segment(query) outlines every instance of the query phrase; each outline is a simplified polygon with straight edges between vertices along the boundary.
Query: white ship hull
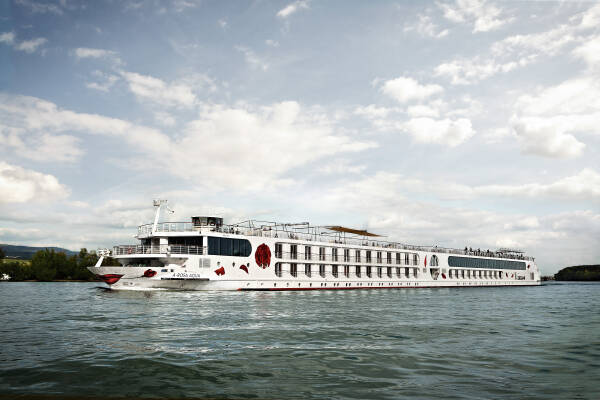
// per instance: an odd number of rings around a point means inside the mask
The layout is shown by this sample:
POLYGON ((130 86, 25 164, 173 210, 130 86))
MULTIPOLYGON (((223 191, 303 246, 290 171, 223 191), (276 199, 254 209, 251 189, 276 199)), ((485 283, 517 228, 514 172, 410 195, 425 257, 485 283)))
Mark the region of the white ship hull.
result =
POLYGON ((514 259, 463 254, 458 250, 430 248, 428 252, 420 248, 390 244, 383 247, 374 242, 362 246, 335 241, 298 240, 293 234, 289 238, 274 237, 274 232, 262 232, 258 235, 233 234, 201 229, 196 233, 202 237, 247 240, 251 249, 247 256, 215 255, 205 247, 194 250, 195 254, 181 254, 191 250, 168 245, 152 247, 133 246, 122 249, 115 248, 115 257, 124 265, 107 267, 89 267, 89 270, 109 283, 114 290, 331 290, 434 288, 439 287, 454 288, 504 286, 529 286, 541 284, 539 269, 532 259, 514 259), (449 264, 450 257, 465 262, 492 263, 494 268, 470 268, 453 266, 449 264), (517 265, 520 269, 503 269, 494 264, 503 262, 517 265), (260 257, 259 248, 270 253, 269 260, 260 257), (321 255, 318 249, 325 249, 321 255), (292 246, 297 246, 291 253, 292 246))

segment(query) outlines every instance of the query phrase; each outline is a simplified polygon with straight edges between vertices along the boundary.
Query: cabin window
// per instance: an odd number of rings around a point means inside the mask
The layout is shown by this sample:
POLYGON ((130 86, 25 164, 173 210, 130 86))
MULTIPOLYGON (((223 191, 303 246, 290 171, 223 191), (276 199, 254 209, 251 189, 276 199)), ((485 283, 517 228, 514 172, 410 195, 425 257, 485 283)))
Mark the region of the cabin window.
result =
POLYGON ((290 258, 293 259, 297 259, 297 245, 293 244, 294 245, 290 245, 290 258))
POLYGON ((361 252, 360 250, 356 250, 355 253, 356 262, 361 262, 361 252))
POLYGON ((283 247, 281 243, 276 243, 275 246, 275 257, 278 258, 282 258, 282 252, 283 254, 282 247, 283 247))
POLYGON ((292 263, 291 265, 290 263, 290 273, 293 277, 297 277, 297 265, 296 263, 292 263))
POLYGON ((367 266, 366 269, 366 273, 367 277, 371 278, 372 276, 372 268, 371 266, 367 266))
POLYGON ((350 249, 344 249, 344 262, 349 262, 350 260, 350 249))
POLYGON ((397 253, 395 254, 396 264, 400 265, 401 263, 401 253, 397 253))
POLYGON ((307 277, 311 277, 311 264, 305 264, 305 274, 307 277))
POLYGON ((366 253, 366 261, 367 263, 371 263, 372 261, 371 255, 371 251, 369 250, 367 250, 366 253))
POLYGON ((390 278, 392 278, 392 267, 387 267, 387 276, 390 278))
POLYGON ((382 252, 380 252, 378 251, 376 255, 377 257, 377 263, 380 264, 382 263, 382 252))
POLYGON ((281 263, 276 263, 275 266, 275 274, 277 277, 281 277, 282 275, 282 267, 281 263))
POLYGON ((356 277, 361 277, 361 266, 356 266, 355 269, 356 273, 356 277))
POLYGON ((338 249, 336 248, 332 248, 332 261, 338 261, 338 249))
POLYGON ((400 267, 396 267, 396 274, 398 278, 401 278, 401 269, 400 267))
POLYGON ((245 239, 239 239, 215 237, 208 236, 208 255, 214 255, 231 256, 248 257, 252 251, 251 243, 245 239))
POLYGON ((409 255, 408 253, 404 253, 405 257, 405 265, 409 265, 409 255))
POLYGON ((418 256, 419 255, 415 254, 413 256, 413 265, 418 265, 418 256))
POLYGON ((378 267, 377 270, 377 275, 380 279, 382 276, 382 267, 378 267))
POLYGON ((325 259, 325 249, 324 247, 320 247, 319 250, 319 259, 320 261, 324 261, 325 259))
POLYGON ((439 260, 437 256, 438 255, 432 255, 431 258, 430 266, 439 266, 439 260))
POLYGON ((413 268, 413 275, 416 279, 418 276, 418 268, 413 268))
POLYGON ((403 268, 405 269, 405 277, 408 278, 410 277, 409 268, 407 267, 403 268))
POLYGON ((304 257, 305 255, 305 260, 311 260, 311 255, 312 257, 311 250, 311 246, 305 246, 305 252, 304 257))
POLYGON ((387 255, 387 264, 392 264, 392 253, 388 252, 387 255))
POLYGON ((344 273, 345 277, 349 277, 350 275, 350 266, 346 265, 345 267, 344 265, 344 273))
POLYGON ((321 265, 323 264, 319 265, 319 273, 321 277, 325 277, 326 275, 325 269, 325 265, 321 265))
POLYGON ((332 275, 337 278, 338 276, 338 265, 332 265, 332 275))

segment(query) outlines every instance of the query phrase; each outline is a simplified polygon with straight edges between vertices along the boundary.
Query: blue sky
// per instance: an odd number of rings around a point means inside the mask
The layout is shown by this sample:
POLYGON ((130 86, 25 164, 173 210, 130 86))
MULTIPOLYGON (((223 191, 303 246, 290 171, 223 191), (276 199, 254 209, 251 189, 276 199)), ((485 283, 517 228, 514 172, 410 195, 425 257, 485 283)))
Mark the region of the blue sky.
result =
POLYGON ((99 1, 95 2, 19 0, 0 4, 0 243, 98 248, 133 242, 134 226, 152 219, 151 198, 168 198, 176 212, 173 218, 184 221, 192 214, 218 213, 231 222, 250 218, 346 225, 369 229, 405 243, 454 247, 519 247, 536 257, 544 273, 553 273, 563 266, 600 261, 600 4, 593 2, 503 2, 464 0, 426 2, 265 1, 99 1))

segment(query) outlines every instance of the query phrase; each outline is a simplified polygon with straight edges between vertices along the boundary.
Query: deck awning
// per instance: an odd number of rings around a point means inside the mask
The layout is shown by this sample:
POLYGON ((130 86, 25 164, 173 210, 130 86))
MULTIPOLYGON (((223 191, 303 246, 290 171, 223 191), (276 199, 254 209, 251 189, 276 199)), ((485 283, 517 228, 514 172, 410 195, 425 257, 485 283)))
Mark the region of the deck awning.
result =
POLYGON ((368 232, 365 230, 360 230, 339 226, 326 226, 325 228, 329 229, 330 230, 340 232, 349 233, 362 236, 376 237, 380 237, 381 235, 376 234, 368 232))

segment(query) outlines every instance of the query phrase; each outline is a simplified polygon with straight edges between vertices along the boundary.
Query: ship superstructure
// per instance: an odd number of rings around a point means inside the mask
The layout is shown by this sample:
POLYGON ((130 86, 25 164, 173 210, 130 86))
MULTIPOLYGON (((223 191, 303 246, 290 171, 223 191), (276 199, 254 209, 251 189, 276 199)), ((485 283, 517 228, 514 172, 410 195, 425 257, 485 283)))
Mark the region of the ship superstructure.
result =
POLYGON ((443 248, 435 246, 415 246, 382 240, 381 236, 366 231, 338 226, 312 226, 308 223, 281 223, 252 220, 226 225, 221 217, 193 216, 189 222, 158 222, 161 209, 169 210, 165 200, 155 200, 156 214, 154 223, 139 226, 137 234, 138 244, 115 246, 112 251, 102 250, 97 265, 88 268, 113 289, 141 290, 146 289, 213 290, 310 290, 333 289, 378 289, 432 287, 515 286, 541 285, 540 272, 533 258, 513 249, 500 249, 493 251, 468 248, 462 249, 443 248), (121 266, 101 266, 103 258, 108 255, 116 258, 121 266))

